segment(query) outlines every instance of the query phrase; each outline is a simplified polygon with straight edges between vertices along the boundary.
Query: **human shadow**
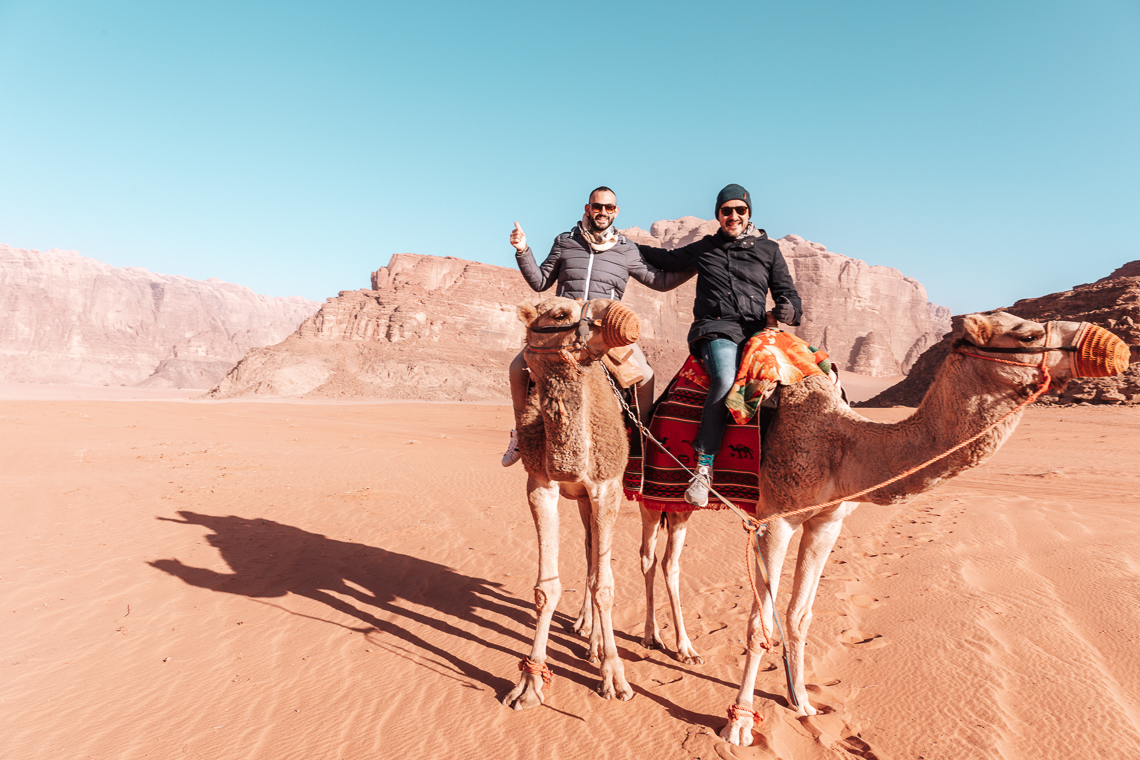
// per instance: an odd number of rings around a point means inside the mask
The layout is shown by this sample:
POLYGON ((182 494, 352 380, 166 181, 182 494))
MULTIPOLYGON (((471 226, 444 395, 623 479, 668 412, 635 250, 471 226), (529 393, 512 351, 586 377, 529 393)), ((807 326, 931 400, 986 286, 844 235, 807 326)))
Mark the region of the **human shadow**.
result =
MULTIPOLYGON (((321 618, 314 618, 364 634, 372 642, 392 652, 424 664, 413 648, 432 654, 449 677, 481 683, 500 693, 514 685, 455 655, 447 641, 430 641, 407 628, 410 621, 460 640, 474 641, 517 658, 517 652, 493 641, 492 633, 530 645, 523 632, 531 621, 529 607, 500 591, 502 584, 467 576, 437 563, 363 544, 341 541, 267 519, 209 515, 180 510, 181 520, 161 516, 156 519, 190 525, 201 525, 213 531, 206 540, 219 551, 233 572, 225 573, 189 566, 177 559, 161 559, 147 563, 194 586, 264 601, 292 594, 312 599, 361 622, 359 627, 321 618), (493 618, 497 614, 517 624, 513 629, 493 618), (448 620, 475 623, 477 627, 456 625, 448 620), (419 612, 416 607, 433 609, 438 615, 419 612)), ((291 614, 300 615, 280 605, 272 605, 291 614)))

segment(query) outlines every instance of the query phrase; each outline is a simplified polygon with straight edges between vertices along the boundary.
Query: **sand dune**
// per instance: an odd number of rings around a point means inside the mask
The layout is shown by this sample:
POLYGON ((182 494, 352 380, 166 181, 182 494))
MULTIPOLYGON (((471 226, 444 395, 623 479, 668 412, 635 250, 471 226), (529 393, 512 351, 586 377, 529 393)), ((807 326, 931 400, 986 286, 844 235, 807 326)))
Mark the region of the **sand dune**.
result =
MULTIPOLYGON (((744 619, 750 602, 741 526, 724 512, 696 515, 689 534, 683 583, 689 632, 707 664, 692 668, 640 647, 643 593, 637 558, 638 518, 635 504, 624 505, 616 548, 618 642, 636 695, 629 703, 606 702, 593 693, 597 672, 579 658, 584 642, 559 628, 550 645, 555 687, 546 707, 515 713, 497 702, 517 678, 516 664, 530 645, 537 550, 524 497, 524 470, 498 466, 510 414, 507 406, 424 404, 323 404, 15 398, 0 402, 4 532, 0 542, 0 599, 5 643, 0 684, 0 757, 9 758, 624 758, 1135 758, 1140 754, 1140 531, 1136 526, 1140 410, 1108 407, 1030 410, 1011 442, 989 463, 904 506, 862 506, 850 519, 824 574, 808 649, 808 680, 824 715, 798 721, 787 708, 778 659, 760 676, 758 707, 767 719, 751 748, 733 748, 716 739, 741 673, 744 619)), ((567 507, 563 521, 561 622, 569 622, 581 600, 584 572, 577 512, 567 507)), ((865 410, 874 419, 896 419, 908 410, 865 410)), ((668 621, 668 601, 658 598, 659 620, 668 621)))

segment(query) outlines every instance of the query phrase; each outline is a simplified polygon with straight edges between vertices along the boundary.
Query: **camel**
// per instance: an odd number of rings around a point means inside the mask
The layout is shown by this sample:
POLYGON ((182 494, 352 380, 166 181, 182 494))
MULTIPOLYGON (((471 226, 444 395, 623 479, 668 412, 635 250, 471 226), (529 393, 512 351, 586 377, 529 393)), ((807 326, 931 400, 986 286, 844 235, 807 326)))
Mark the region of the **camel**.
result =
POLYGON ((539 569, 535 587, 536 629, 531 654, 520 663, 521 679, 502 701, 515 710, 542 705, 552 674, 545 661, 549 629, 562 589, 558 571, 559 520, 557 511, 559 495, 576 500, 585 530, 588 576, 586 599, 574 629, 589 635, 588 660, 601 666, 600 693, 604 698, 631 699, 633 692, 626 679, 613 634, 614 579, 611 564, 613 533, 623 495, 621 479, 628 457, 628 442, 619 401, 598 359, 610 348, 634 343, 640 326, 635 313, 616 301, 600 299, 585 303, 555 296, 536 305, 525 303, 518 307, 519 318, 527 327, 526 359, 534 383, 518 432, 523 465, 528 474, 527 494, 538 537, 539 569))
POLYGON ((803 528, 786 619, 786 650, 790 658, 789 701, 800 715, 816 715, 804 685, 803 654, 814 602, 824 565, 838 537, 843 521, 860 502, 847 501, 785 517, 779 515, 859 494, 859 501, 881 504, 902 503, 989 459, 1015 430, 1029 394, 1044 381, 1044 369, 1060 388, 1072 377, 1095 377, 1121 373, 1128 365, 1128 346, 1107 331, 1087 323, 1053 322, 1043 325, 999 311, 965 316, 955 331, 955 345, 913 416, 896 423, 874 423, 853 412, 827 377, 814 376, 781 389, 780 405, 764 441, 760 472, 761 501, 757 511, 758 519, 772 518, 760 543, 762 558, 770 572, 771 588, 759 609, 754 601, 747 625, 747 650, 741 687, 720 737, 733 744, 749 745, 758 715, 753 709, 753 696, 758 668, 773 629, 773 604, 791 536, 798 526, 803 528), (946 457, 923 468, 922 464, 981 433, 980 437, 946 457), (922 468, 890 485, 877 486, 917 466, 922 468))

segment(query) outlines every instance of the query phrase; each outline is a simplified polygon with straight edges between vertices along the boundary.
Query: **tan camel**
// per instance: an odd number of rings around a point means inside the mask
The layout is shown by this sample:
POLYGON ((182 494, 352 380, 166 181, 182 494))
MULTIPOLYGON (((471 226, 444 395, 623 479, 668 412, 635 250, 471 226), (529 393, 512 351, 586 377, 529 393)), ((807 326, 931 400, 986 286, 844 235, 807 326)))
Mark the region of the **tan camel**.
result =
POLYGON ((638 325, 636 314, 616 301, 596 300, 588 303, 557 297, 519 307, 519 318, 527 327, 526 359, 534 384, 518 432, 523 464, 528 474, 527 494, 539 541, 539 569, 535 592, 537 619, 535 637, 530 655, 520 663, 521 679, 502 702, 516 710, 543 704, 551 673, 545 662, 549 628, 562 591, 558 568, 559 523, 558 510, 559 495, 576 500, 586 533, 588 576, 586 599, 575 628, 590 637, 588 659, 601 667, 601 696, 626 700, 633 696, 614 639, 612 621, 614 581, 611 565, 612 537, 622 498, 621 478, 628 458, 628 442, 619 402, 597 359, 610 348, 635 342, 638 325))
MULTIPOLYGON (((1055 322, 1043 325, 1000 312, 965 316, 955 332, 956 344, 914 415, 897 423, 874 423, 852 412, 826 377, 812 377, 781 390, 780 405, 764 441, 760 474, 761 500, 758 517, 770 516, 860 493, 913 468, 973 437, 1018 407, 1043 380, 1038 364, 1044 363, 1056 387, 1072 378, 1115 375, 1128 367, 1128 347, 1111 333, 1087 323, 1055 322), (1032 348, 1044 346, 1066 348, 1034 353, 1032 348)), ((737 745, 750 745, 755 717, 752 706, 756 678, 767 636, 773 632, 773 601, 791 537, 797 527, 803 527, 785 628, 791 664, 790 702, 801 716, 815 714, 804 685, 803 654, 813 606, 824 564, 840 532, 843 520, 858 504, 846 500, 835 506, 774 520, 761 541, 761 553, 771 576, 771 596, 765 595, 761 610, 754 603, 747 627, 747 651, 741 687, 720 738, 737 745)), ((1018 410, 969 445, 901 480, 859 497, 860 501, 881 504, 901 503, 988 459, 1014 431, 1022 412, 1018 410)))

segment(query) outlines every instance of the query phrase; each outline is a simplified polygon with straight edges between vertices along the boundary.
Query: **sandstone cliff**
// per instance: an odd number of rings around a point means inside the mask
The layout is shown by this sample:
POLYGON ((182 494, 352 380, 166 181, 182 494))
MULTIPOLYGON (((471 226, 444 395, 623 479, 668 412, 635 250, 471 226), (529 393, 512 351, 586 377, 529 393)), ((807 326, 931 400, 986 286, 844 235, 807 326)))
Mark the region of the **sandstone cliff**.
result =
POLYGON ((23 250, 0 244, 0 380, 12 382, 64 383, 189 388, 210 388, 252 347, 279 342, 320 305, 299 297, 273 298, 259 295, 244 287, 213 279, 203 282, 183 277, 154 274, 139 268, 116 268, 73 252, 23 250))
MULTIPOLYGON (((517 303, 544 297, 531 291, 516 270, 457 259, 395 253, 388 266, 373 272, 370 290, 344 291, 329 300, 291 336, 278 345, 252 350, 211 393, 214 398, 249 395, 344 397, 359 396, 453 400, 506 399, 507 393, 506 365, 522 346, 524 332, 516 317, 517 303)), ((949 310, 928 304, 923 286, 893 269, 870 266, 793 235, 779 241, 806 304, 807 318, 795 332, 831 353, 841 365, 867 375, 898 375, 949 328, 949 310)), ((662 295, 631 281, 624 300, 643 317, 642 346, 663 382, 676 372, 688 352, 686 341, 696 283, 692 282, 662 295)), ((717 228, 715 223, 688 217, 654 224, 648 233, 633 227, 625 233, 637 242, 668 247, 685 244, 717 228)))
MULTIPOLYGON (((1042 322, 1050 320, 1087 321, 1110 330, 1131 346, 1131 362, 1140 361, 1140 260, 1126 264, 1107 277, 1094 283, 1075 286, 1072 290, 1019 301, 1004 310, 1024 318, 1042 322)), ((1140 403, 1140 364, 1133 363, 1124 374, 1114 377, 1070 381, 1065 390, 1047 393, 1038 403, 1066 404, 1083 403, 1140 403)), ((943 361, 950 351, 950 338, 946 337, 924 353, 904 380, 858 406, 882 407, 891 406, 917 406, 921 401, 943 361)))

